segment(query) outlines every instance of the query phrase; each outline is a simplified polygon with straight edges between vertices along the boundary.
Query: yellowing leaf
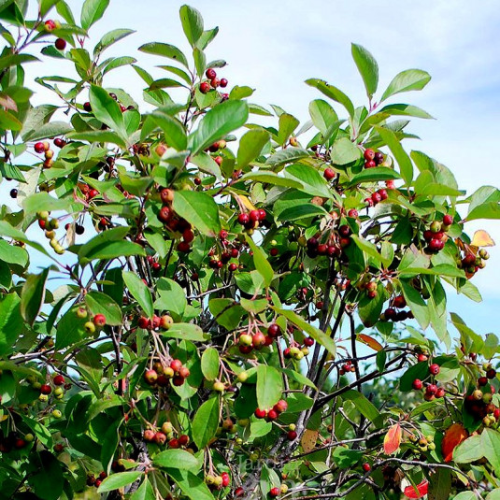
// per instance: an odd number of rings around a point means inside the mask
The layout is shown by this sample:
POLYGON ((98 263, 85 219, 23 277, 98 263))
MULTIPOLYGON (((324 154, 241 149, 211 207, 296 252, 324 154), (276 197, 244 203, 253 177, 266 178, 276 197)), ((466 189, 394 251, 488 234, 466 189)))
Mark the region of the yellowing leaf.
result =
POLYGON ((248 197, 241 195, 236 195, 239 199, 242 204, 250 211, 257 209, 255 207, 248 198, 248 197))
POLYGON ((307 453, 311 451, 316 447, 316 443, 320 432, 316 431, 307 429, 303 434, 301 441, 301 445, 304 453, 307 453))
POLYGON ((358 334, 357 339, 357 340, 361 342, 378 352, 382 350, 383 350, 383 346, 376 340, 370 336, 369 336, 365 334, 358 334))
POLYGON ((471 246, 480 247, 484 247, 495 246, 495 243, 488 233, 484 230, 479 230, 474 233, 474 235, 471 244, 471 246))
POLYGON ((396 452, 400 446, 402 433, 401 428, 399 422, 391 427, 389 429, 384 439, 384 451, 388 456, 396 452))

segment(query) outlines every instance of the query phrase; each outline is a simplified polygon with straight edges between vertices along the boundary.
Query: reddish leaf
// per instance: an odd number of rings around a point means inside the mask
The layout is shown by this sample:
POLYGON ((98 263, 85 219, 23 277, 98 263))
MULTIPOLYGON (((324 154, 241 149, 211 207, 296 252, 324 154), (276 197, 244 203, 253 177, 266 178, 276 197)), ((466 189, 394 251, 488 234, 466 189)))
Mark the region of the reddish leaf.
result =
POLYGON ((382 350, 383 350, 383 346, 376 340, 370 336, 369 336, 365 334, 358 334, 357 339, 357 340, 361 342, 378 352, 382 350))
POLYGON ((429 481, 425 480, 416 486, 418 493, 415 488, 415 487, 411 485, 406 487, 403 492, 406 497, 412 499, 417 499, 421 498, 428 493, 428 482, 429 481))
POLYGON ((390 428, 386 435, 384 439, 384 450, 387 455, 393 454, 397 451, 399 447, 401 442, 401 438, 402 434, 400 425, 401 424, 397 423, 390 428))
POLYGON ((468 431, 459 423, 455 423, 446 430, 441 444, 443 457, 445 462, 450 462, 452 459, 454 449, 469 436, 468 431))

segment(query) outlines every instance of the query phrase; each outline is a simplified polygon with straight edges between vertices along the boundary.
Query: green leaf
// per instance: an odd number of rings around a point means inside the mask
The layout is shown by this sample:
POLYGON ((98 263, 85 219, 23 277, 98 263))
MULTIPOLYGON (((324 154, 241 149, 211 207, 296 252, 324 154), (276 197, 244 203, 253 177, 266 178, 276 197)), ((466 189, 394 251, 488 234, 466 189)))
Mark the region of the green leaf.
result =
POLYGON ((345 165, 353 162, 358 160, 361 156, 361 152, 359 148, 350 140, 346 137, 341 137, 335 141, 332 149, 331 158, 332 163, 338 165, 345 165))
POLYGON ((294 180, 282 177, 272 172, 266 171, 253 171, 241 177, 241 180, 251 180, 262 183, 266 183, 275 185, 280 186, 290 187, 300 189, 304 187, 302 183, 294 180))
POLYGON ((82 7, 81 16, 81 25, 84 30, 88 30, 94 23, 101 19, 103 15, 109 4, 109 0, 85 0, 85 1, 82 7))
POLYGON ((98 52, 102 52, 109 47, 120 40, 136 32, 130 29, 115 29, 105 34, 94 48, 94 54, 95 56, 98 52))
POLYGON ((300 148, 290 147, 276 152, 266 159, 266 164, 272 167, 277 167, 283 165, 287 163, 291 163, 302 158, 308 157, 310 156, 309 152, 300 148))
POLYGON ((154 316, 154 311, 152 298, 150 290, 140 277, 136 273, 129 271, 123 271, 122 273, 124 282, 130 293, 137 301, 139 305, 145 313, 146 317, 151 318, 154 316))
POLYGON ((23 248, 10 244, 6 241, 0 238, 0 258, 3 262, 11 264, 15 264, 25 268, 29 261, 29 255, 27 251, 23 248))
POLYGON ((332 457, 336 465, 342 469, 350 468, 356 464, 361 460, 363 456, 363 452, 358 450, 354 450, 348 449, 342 447, 338 447, 333 451, 332 457))
POLYGON ((47 267, 40 275, 30 274, 28 276, 22 290, 20 308, 21 314, 25 321, 32 326, 34 323, 44 303, 46 282, 49 270, 47 267))
POLYGON ((284 145, 288 139, 293 132, 300 123, 294 116, 287 113, 284 113, 279 116, 279 128, 277 140, 278 144, 284 145))
POLYGON ((201 328, 197 325, 189 323, 175 323, 166 331, 161 331, 162 336, 169 338, 176 338, 186 340, 197 341, 201 342, 207 340, 201 328))
POLYGON ((0 302, 0 356, 3 356, 12 351, 18 336, 21 332, 23 328, 23 317, 21 316, 20 303, 21 301, 16 293, 11 293, 3 296, 0 302))
POLYGON ((404 104, 391 104, 393 105, 388 105, 379 110, 378 113, 382 114, 386 114, 400 116, 411 116, 426 119, 433 119, 432 115, 431 115, 422 109, 416 106, 404 104))
POLYGON ((237 155, 237 163, 239 168, 242 169, 249 164, 260 155, 261 151, 268 142, 270 138, 270 134, 266 130, 257 128, 248 131, 240 138, 237 155))
POLYGON ((371 100, 377 89, 379 76, 378 64, 370 52, 360 45, 352 43, 351 48, 352 56, 361 75, 365 86, 368 98, 371 100))
POLYGON ((380 415, 380 414, 376 407, 361 393, 358 391, 350 390, 341 395, 343 399, 353 402, 359 412, 365 417, 373 423, 380 415))
POLYGON ((46 192, 42 192, 31 195, 25 198, 22 204, 24 209, 25 214, 32 214, 43 211, 59 210, 63 210, 68 212, 79 211, 84 207, 81 204, 70 201, 70 199, 56 199, 46 192))
POLYGON ((271 265, 267 259, 265 254, 262 248, 257 246, 253 241, 251 237, 247 235, 246 240, 253 252, 253 259, 256 270, 262 275, 263 279, 263 284, 265 287, 269 287, 274 277, 274 271, 271 265))
POLYGON ((30 130, 27 134, 23 135, 23 139, 27 141, 36 141, 42 139, 47 139, 55 137, 61 135, 65 135, 74 131, 73 127, 69 124, 65 122, 58 121, 54 121, 49 123, 42 125, 35 130, 30 130))
POLYGON ((172 469, 166 472, 174 481, 178 486, 184 495, 188 497, 191 500, 214 500, 214 498, 208 487, 202 479, 188 471, 172 469))
POLYGON ((7 111, 0 109, 0 129, 7 130, 18 131, 22 129, 22 124, 17 118, 7 111))
POLYGON ((116 131, 122 138, 126 139, 127 135, 123 118, 123 114, 118 104, 109 94, 104 88, 92 85, 89 94, 92 111, 97 119, 116 131))
POLYGON ((32 486, 35 495, 43 500, 55 500, 59 499, 63 491, 64 479, 61 464, 57 458, 49 452, 44 450, 39 453, 30 453, 30 465, 36 467, 36 474, 27 477, 27 483, 32 486))
POLYGON ((338 121, 338 117, 334 109, 325 101, 321 99, 317 99, 310 102, 309 107, 309 113, 314 124, 325 138, 327 132, 332 125, 333 124, 338 121))
POLYGON ((206 193, 193 191, 176 191, 173 202, 174 211, 181 217, 187 220, 195 228, 203 234, 210 237, 214 237, 221 231, 218 207, 213 198, 206 193))
POLYGON ((61 0, 41 0, 40 3, 40 9, 39 9, 41 17, 45 17, 46 14, 53 8, 55 4, 56 4, 61 0))
MULTIPOLYGON (((486 500, 500 500, 500 488, 496 488, 488 493, 485 499, 486 500)), ((476 500, 477 497, 475 495, 470 499, 472 500, 476 500)), ((457 496, 458 497, 454 497, 454 500, 455 500, 459 497, 457 496)), ((473 492, 468 492, 471 493, 473 492)))
POLYGON ((389 97, 398 93, 411 91, 414 90, 422 90, 427 84, 430 81, 431 77, 427 72, 416 69, 410 69, 402 72, 395 76, 382 96, 381 101, 385 100, 389 97))
POLYGON ((366 182, 378 182, 388 180, 400 179, 400 175, 394 170, 390 168, 386 167, 374 167, 376 168, 365 169, 358 174, 353 177, 347 185, 350 187, 359 184, 366 182))
POLYGON ((153 42, 142 45, 138 50, 150 54, 157 55, 169 58, 178 61, 182 64, 187 68, 189 68, 188 62, 183 52, 176 47, 165 43, 153 42))
POLYGON ((165 136, 165 140, 169 146, 171 146, 178 151, 182 151, 186 149, 187 145, 187 136, 183 125, 176 119, 166 114, 157 112, 149 117, 163 130, 165 136))
POLYGON ((226 135, 244 125, 248 118, 248 106, 245 101, 234 101, 228 100, 216 106, 207 113, 199 124, 198 129, 191 134, 189 138, 189 148, 193 156, 210 146, 219 139, 223 139, 226 135))
POLYGON ((94 316, 97 314, 103 314, 106 319, 106 324, 111 326, 120 325, 123 323, 122 312, 120 307, 111 297, 104 293, 92 291, 85 296, 85 302, 90 313, 94 316))
POLYGON ((500 203, 490 203, 492 202, 480 205, 475 208, 469 213, 465 219, 468 221, 480 219, 500 219, 500 203))
POLYGON ((369 256, 373 258, 377 261, 381 263, 386 267, 390 266, 390 261, 384 258, 378 250, 375 244, 371 243, 370 241, 365 239, 360 236, 352 235, 351 238, 359 248, 369 256))
POLYGON ((202 404, 195 415, 191 426, 193 439, 199 449, 203 448, 215 437, 219 423, 219 410, 220 406, 218 397, 213 397, 202 404))
POLYGON ((400 280, 402 288, 403 294, 407 303, 415 318, 421 327, 421 328, 425 330, 429 324, 430 318, 429 310, 427 306, 420 293, 412 287, 410 283, 405 280, 400 280))
POLYGON ((483 442, 482 435, 475 435, 468 438, 456 447, 453 452, 453 460, 458 463, 468 463, 473 462, 480 459, 484 456, 483 442))
POLYGON ((284 316, 290 321, 302 330, 306 332, 317 342, 327 349, 328 352, 334 356, 336 356, 336 345, 333 339, 326 335, 319 329, 308 322, 291 310, 274 307, 276 312, 284 316))
POLYGON ((160 278, 157 282, 157 291, 158 297, 154 303, 154 309, 168 311, 177 315, 180 317, 183 315, 187 305, 187 301, 185 293, 181 286, 174 281, 167 278, 160 278))
POLYGON ((332 194, 324 178, 317 170, 310 166, 306 165, 295 164, 287 167, 285 171, 285 176, 301 183, 301 187, 297 189, 313 196, 318 196, 326 198, 332 198, 332 194))
POLYGON ((111 259, 123 256, 130 256, 135 255, 146 256, 145 251, 143 247, 137 244, 124 239, 129 231, 129 227, 118 227, 102 232, 83 245, 78 250, 79 261, 82 265, 96 259, 111 259))
POLYGON ((130 500, 156 500, 156 495, 155 490, 152 485, 150 481, 146 477, 141 484, 137 490, 131 495, 130 500))
POLYGON ((201 360, 201 369, 204 376, 207 380, 212 381, 218 377, 219 373, 219 367, 220 361, 218 351, 212 347, 208 347, 203 353, 201 360))
POLYGON ((178 449, 169 449, 156 455, 153 460, 153 465, 156 467, 188 470, 193 469, 198 467, 198 460, 190 453, 184 450, 178 449))
POLYGON ((500 456, 498 452, 500 448, 500 431, 488 428, 485 428, 481 435, 482 439, 481 441, 482 445, 483 453, 494 469, 497 475, 500 473, 500 456))
POLYGON ((133 483, 140 479, 144 475, 144 471, 128 471, 126 472, 114 473, 103 480, 97 491, 98 494, 100 494, 118 489, 133 483))
POLYGON ((200 38, 203 33, 204 29, 203 24, 203 19, 199 11, 187 5, 183 5, 180 9, 180 17, 184 33, 192 47, 194 47, 200 38))
POLYGON ((280 212, 279 216, 276 218, 280 221, 292 221, 299 220, 305 218, 320 216, 327 216, 328 212, 321 206, 309 203, 307 204, 300 204, 287 208, 280 212))
POLYGON ((284 389, 282 374, 274 367, 263 364, 259 364, 257 368, 257 380, 256 391, 259 408, 264 409, 270 409, 281 399, 284 389))
POLYGON ((351 117, 354 116, 354 106, 352 102, 347 95, 337 88, 329 84, 322 80, 318 79, 309 79, 305 81, 306 84, 315 88, 328 97, 339 103, 343 105, 348 112, 351 117))
POLYGON ((238 327, 242 317, 245 313, 244 309, 232 299, 218 298, 210 299, 208 306, 211 313, 214 317, 216 322, 228 330, 233 330, 238 327))
POLYGON ((373 127, 380 135, 382 139, 390 149, 399 165, 402 178, 405 180, 406 185, 410 185, 413 178, 413 166, 410 158, 402 146, 395 133, 387 128, 381 127, 373 127))

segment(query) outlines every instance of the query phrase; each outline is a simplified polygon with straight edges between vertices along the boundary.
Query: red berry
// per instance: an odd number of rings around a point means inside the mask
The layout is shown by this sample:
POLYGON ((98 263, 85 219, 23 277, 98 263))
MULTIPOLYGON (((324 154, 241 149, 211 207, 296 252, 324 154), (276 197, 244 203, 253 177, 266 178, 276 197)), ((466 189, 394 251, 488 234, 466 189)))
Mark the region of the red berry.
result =
POLYGON ((449 226, 452 225, 453 221, 453 217, 452 216, 447 214, 446 216, 445 214, 442 221, 445 226, 449 226))
POLYGON ((173 385, 178 387, 184 384, 184 380, 186 380, 181 376, 175 376, 172 380, 173 385))
POLYGON ((228 473, 227 472, 223 472, 221 475, 222 481, 222 486, 225 487, 229 486, 230 482, 230 477, 228 473))
POLYGON ((444 248, 444 243, 443 241, 436 238, 434 238, 430 240, 428 247, 430 251, 434 252, 438 252, 444 248))
POLYGON ((330 168, 326 168, 323 173, 325 179, 329 181, 335 178, 336 174, 334 170, 330 168))
POLYGON ((98 314, 94 317, 93 321, 96 326, 103 327, 106 323, 106 319, 104 315, 102 314, 98 314))
POLYGON ((374 192, 371 196, 374 206, 375 205, 381 201, 382 201, 382 197, 381 196, 378 192, 374 192))
POLYGON ((182 363, 179 359, 175 359, 171 361, 170 366, 174 372, 180 372, 180 371, 182 367, 182 363))
POLYGON ((441 388, 438 388, 436 392, 436 396, 437 398, 441 398, 444 397, 445 393, 445 392, 444 388, 440 387, 441 388))
POLYGON ((253 210, 249 212, 249 217, 250 221, 255 222, 259 221, 260 219, 260 214, 259 210, 253 210))
POLYGON ((58 50, 62 51, 65 50, 67 44, 65 39, 59 38, 55 40, 55 46, 58 50))
POLYGON ((187 253, 190 249, 189 243, 186 242, 186 241, 182 241, 178 243, 177 248, 179 252, 187 253))
POLYGON ((434 363, 429 366, 429 371, 432 375, 436 375, 439 374, 440 370, 440 366, 439 365, 434 363))
POLYGON ((362 467, 365 472, 367 472, 371 471, 371 465, 368 463, 364 463, 362 467))
POLYGON ((280 400, 279 402, 274 405, 273 410, 277 412, 278 413, 282 413, 286 411, 288 407, 288 405, 286 401, 284 400, 280 400))
POLYGON ((488 380, 487 377, 480 377, 478 380, 478 385, 481 386, 486 386, 488 384, 488 380))
POLYGON ((347 214, 348 216, 353 218, 357 218, 359 214, 358 214, 357 210, 353 209, 350 209, 347 214))
POLYGON ((238 498, 243 497, 245 494, 245 492, 243 488, 242 487, 238 487, 234 492, 234 496, 238 498))
POLYGON ((374 160, 375 156, 375 152, 371 149, 366 149, 364 152, 364 156, 365 160, 369 161, 374 160))
POLYGON ((297 432, 292 430, 290 430, 289 432, 288 430, 287 436, 288 440, 292 441, 296 439, 297 437, 297 432))
POLYGON ((206 94, 210 91, 211 88, 209 83, 207 82, 202 82, 200 85, 199 89, 201 93, 206 94))
POLYGON ((217 77, 215 69, 210 68, 206 70, 206 77, 210 80, 211 80, 217 77))
POLYGON ((487 378, 490 379, 494 379, 496 376, 496 370, 492 368, 493 369, 488 370, 486 374, 487 378))
POLYGON ((53 381, 54 385, 59 386, 64 385, 65 381, 64 377, 62 375, 58 374, 59 375, 54 376, 53 381))
POLYGON ((40 154, 44 152, 45 152, 45 148, 43 142, 38 142, 34 145, 34 149, 36 153, 40 154))
POLYGON ((266 417, 267 413, 265 410, 257 408, 254 413, 256 418, 257 418, 261 419, 266 417))
POLYGON ((83 109, 87 112, 91 112, 92 110, 92 108, 90 102, 85 102, 83 105, 83 109))
POLYGON ((180 445, 182 446, 186 446, 189 442, 189 436, 188 436, 184 434, 184 435, 179 436, 178 440, 180 445))
POLYGON ((268 335, 272 337, 276 337, 278 336, 280 332, 280 328, 277 324, 273 323, 268 328, 268 335))
POLYGON ((138 321, 138 324, 139 328, 146 329, 149 327, 149 319, 145 317, 140 317, 138 321))
POLYGON ((412 384, 413 389, 417 390, 421 390, 423 386, 423 384, 421 380, 419 379, 415 379, 412 384))
POLYGON ((42 384, 40 388, 40 393, 46 395, 50 394, 52 389, 51 389, 50 385, 46 384, 42 384))
POLYGON ((306 337, 304 340, 304 345, 308 347, 310 347, 314 345, 314 339, 310 337, 306 337))
POLYGON ((180 447, 180 444, 178 439, 171 439, 168 444, 170 448, 174 448, 175 449, 180 447))
POLYGON ((428 357, 424 354, 419 354, 417 357, 418 362, 423 362, 428 360, 428 357))
POLYGON ((376 162, 374 160, 370 160, 365 162, 365 168, 369 169, 370 168, 374 168, 376 166, 376 162))
POLYGON ((146 383, 150 385, 154 385, 156 382, 158 378, 158 374, 157 374, 156 370, 150 369, 144 373, 144 379, 146 383))
POLYGON ((143 437, 145 441, 149 442, 153 441, 156 433, 152 430, 150 429, 144 430, 143 437))
POLYGON ((162 222, 166 223, 170 220, 173 214, 171 209, 167 206, 163 206, 158 214, 158 219, 162 222))
POLYGON ((238 222, 242 225, 246 225, 250 220, 249 214, 247 213, 242 213, 238 215, 238 222))
POLYGON ((281 492, 280 488, 274 487, 269 491, 269 495, 273 498, 275 498, 279 496, 281 492))
POLYGON ((228 80, 226 78, 222 78, 221 80, 220 78, 219 86, 223 88, 227 87, 228 83, 228 80))
POLYGON ((435 395, 438 389, 436 385, 434 384, 429 384, 426 388, 426 393, 430 395, 435 395))

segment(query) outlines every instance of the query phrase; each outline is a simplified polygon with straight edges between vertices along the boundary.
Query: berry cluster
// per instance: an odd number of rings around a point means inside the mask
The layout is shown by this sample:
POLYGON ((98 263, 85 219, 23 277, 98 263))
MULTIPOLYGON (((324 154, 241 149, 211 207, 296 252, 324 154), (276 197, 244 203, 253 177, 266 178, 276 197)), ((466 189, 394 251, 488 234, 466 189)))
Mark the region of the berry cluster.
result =
POLYGON ((309 258, 313 258, 320 256, 325 255, 331 258, 339 258, 342 254, 342 249, 350 245, 352 230, 347 224, 339 226, 338 231, 329 231, 322 234, 317 234, 307 240, 306 244, 307 248, 306 252, 309 258))
POLYGON ((436 220, 432 222, 428 230, 425 230, 423 234, 424 238, 427 243, 427 247, 423 250, 429 254, 436 254, 443 249, 448 237, 446 233, 450 227, 453 222, 453 218, 449 215, 445 215, 442 220, 442 222, 436 220))
POLYGON ((230 241, 227 239, 229 234, 226 230, 222 229, 219 234, 219 241, 208 251, 209 265, 212 269, 220 269, 229 263, 228 269, 230 272, 234 272, 239 268, 238 264, 234 262, 229 262, 233 259, 238 259, 242 247, 242 243, 236 240, 230 241), (220 256, 216 254, 219 250, 221 251, 220 256))
POLYGON ((345 373, 354 372, 357 370, 352 362, 353 361, 347 361, 346 363, 342 364, 342 365, 339 371, 339 375, 344 375, 345 373))
POLYGON ((155 363, 154 368, 151 368, 145 371, 144 375, 144 379, 147 384, 151 386, 167 387, 171 379, 174 386, 181 386, 190 375, 190 370, 185 366, 182 363, 179 359, 173 359, 167 367, 162 363, 159 362, 155 363))
POLYGON ((219 490, 229 486, 231 482, 229 474, 227 472, 223 472, 219 477, 219 475, 209 474, 205 476, 205 482, 211 490, 219 490))
POLYGON ((190 246, 195 236, 190 223, 185 220, 184 218, 177 216, 172 207, 172 203, 174 198, 174 192, 172 189, 164 188, 160 190, 160 197, 163 205, 158 214, 158 219, 165 224, 165 226, 169 231, 181 233, 182 240, 178 243, 177 248, 178 251, 186 253, 190 251, 191 247, 190 246))
POLYGON ((492 401, 492 395, 495 391, 495 387, 488 382, 495 379, 497 374, 496 370, 492 367, 491 363, 484 363, 480 368, 481 375, 477 381, 477 387, 469 394, 465 396, 464 405, 467 411, 476 419, 482 419, 482 423, 487 427, 496 426, 500 423, 500 409, 492 401))
POLYGON ((485 261, 489 259, 489 255, 487 251, 483 248, 478 250, 477 256, 471 251, 466 251, 463 256, 460 257, 457 262, 457 267, 466 271, 466 275, 469 279, 474 276, 474 274, 485 267, 486 265, 485 261))
POLYGON ((294 359, 299 361, 305 356, 309 355, 309 347, 314 346, 314 339, 310 337, 306 337, 303 342, 303 346, 294 341, 289 345, 291 346, 284 349, 283 354, 286 359, 294 359))
POLYGON ((160 317, 155 315, 151 319, 144 316, 140 316, 138 320, 138 327, 144 329, 151 330, 155 330, 159 329, 168 330, 172 325, 174 321, 173 321, 172 317, 168 315, 164 315, 160 317))
POLYGON ((277 498, 278 496, 286 494, 288 491, 288 487, 285 483, 279 486, 281 487, 275 487, 271 488, 269 492, 269 496, 272 498, 277 498))
POLYGON ((50 240, 49 244, 54 250, 59 255, 63 254, 65 250, 57 239, 55 230, 59 228, 59 220, 56 218, 49 218, 51 214, 47 211, 37 212, 38 225, 44 231, 45 237, 50 240))
POLYGON ((285 412, 289 406, 285 400, 279 400, 273 407, 273 408, 268 410, 257 408, 254 413, 256 418, 261 419, 265 419, 268 421, 273 421, 278 419, 281 413, 285 412))
POLYGON ((380 319, 384 321, 391 321, 393 322, 404 321, 407 319, 411 319, 414 317, 413 313, 409 310, 395 310, 398 309, 403 309, 407 306, 406 301, 403 295, 396 295, 392 300, 391 307, 388 307, 381 315, 380 319))
POLYGON ((281 329, 277 324, 273 323, 268 327, 266 336, 259 328, 253 334, 247 333, 241 334, 238 339, 239 345, 239 349, 242 354, 247 354, 251 353, 253 349, 259 350, 266 346, 269 346, 273 343, 274 339, 281 335, 281 329))
POLYGON ((171 422, 168 421, 164 422, 159 430, 151 428, 144 430, 143 437, 146 442, 150 442, 162 446, 168 443, 168 447, 172 449, 186 448, 188 445, 190 440, 188 435, 184 434, 180 434, 177 438, 174 435, 175 430, 171 422))
POLYGON ((373 207, 375 206, 382 201, 386 200, 388 198, 388 194, 386 189, 382 188, 378 190, 372 193, 373 194, 369 197, 365 198, 365 202, 369 207, 373 207))
POLYGON ((228 84, 228 79, 224 78, 219 79, 216 72, 212 67, 206 70, 205 76, 209 81, 204 81, 200 83, 199 89, 201 93, 206 94, 212 89, 216 89, 218 87, 225 88, 228 84))
MULTIPOLYGON (((99 330, 103 328, 106 324, 106 317, 102 314, 96 314, 93 318, 85 323, 84 326, 85 331, 91 335, 99 332, 99 330)), ((77 316, 81 319, 84 319, 88 314, 85 308, 79 307, 76 312, 77 316)))
POLYGON ((52 167, 53 163, 54 152, 50 148, 49 142, 45 141, 43 142, 39 142, 35 143, 34 148, 35 152, 39 154, 44 154, 45 159, 43 163, 43 168, 48 168, 52 167))
POLYGON ((247 213, 240 213, 238 216, 238 223, 242 225, 245 229, 251 233, 255 228, 259 227, 259 223, 265 220, 267 214, 264 209, 254 209, 247 213))
POLYGON ((368 148, 364 152, 364 158, 365 162, 364 164, 365 168, 373 168, 383 163, 385 159, 384 154, 380 152, 376 152, 373 150, 368 148))
MULTIPOLYGON (((443 387, 439 387, 436 383, 433 383, 433 377, 440 373, 440 367, 437 363, 433 363, 429 365, 429 377, 431 378, 430 382, 425 385, 425 390, 424 399, 427 401, 431 401, 437 398, 441 398, 445 396, 445 391, 443 387)), ((413 390, 422 390, 424 387, 424 382, 419 379, 415 379, 412 384, 413 390)))

